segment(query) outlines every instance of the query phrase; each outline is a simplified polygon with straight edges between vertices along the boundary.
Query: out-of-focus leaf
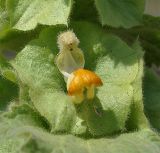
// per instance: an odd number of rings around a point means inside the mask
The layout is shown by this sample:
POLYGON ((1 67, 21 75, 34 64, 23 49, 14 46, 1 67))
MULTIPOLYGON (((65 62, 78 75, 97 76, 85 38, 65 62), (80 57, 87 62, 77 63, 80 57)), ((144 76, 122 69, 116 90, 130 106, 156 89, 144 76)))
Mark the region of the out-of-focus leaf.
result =
POLYGON ((9 30, 6 34, 1 37, 0 38, 0 53, 8 59, 13 59, 17 53, 18 51, 22 50, 27 43, 33 39, 36 39, 34 38, 38 37, 39 33, 41 28, 36 28, 34 31, 24 32, 9 30))
POLYGON ((160 17, 155 17, 148 15, 144 15, 143 19, 143 23, 146 27, 150 27, 151 29, 149 30, 155 29, 159 29, 160 31, 160 17))
POLYGON ((10 101, 14 100, 14 99, 18 98, 18 89, 17 85, 13 83, 8 80, 5 79, 0 76, 0 110, 2 110, 6 109, 6 108, 10 101))
POLYGON ((107 25, 115 27, 120 27, 129 28, 141 24, 144 8, 145 1, 143 0, 106 0, 95 0, 95 3, 99 13, 102 25, 107 25))
POLYGON ((141 44, 145 51, 145 63, 149 66, 151 66, 153 63, 157 65, 160 65, 160 18, 158 17, 154 17, 146 15, 145 15, 143 19, 143 25, 126 30, 122 29, 110 29, 110 32, 116 33, 119 36, 124 40, 130 44, 130 43, 135 41, 138 37, 138 39, 141 43, 141 44))
POLYGON ((4 60, 6 59, 4 58, 0 55, 0 76, 2 76, 6 79, 11 81, 15 83, 17 82, 17 78, 16 73, 8 62, 9 61, 4 60))
POLYGON ((144 80, 144 102, 145 110, 147 117, 148 117, 151 124, 151 125, 159 131, 160 131, 160 77, 151 69, 146 68, 144 80))
POLYGON ((74 20, 80 20, 93 21, 98 22, 99 17, 98 12, 96 9, 94 0, 75 0, 75 2, 73 6, 73 9, 71 15, 71 19, 74 20))
POLYGON ((1 55, 0 58, 0 110, 4 110, 7 107, 8 103, 18 97, 18 86, 14 83, 12 82, 16 82, 16 78, 14 72, 12 71, 14 70, 9 68, 9 63, 6 62, 4 58, 3 59, 1 55))

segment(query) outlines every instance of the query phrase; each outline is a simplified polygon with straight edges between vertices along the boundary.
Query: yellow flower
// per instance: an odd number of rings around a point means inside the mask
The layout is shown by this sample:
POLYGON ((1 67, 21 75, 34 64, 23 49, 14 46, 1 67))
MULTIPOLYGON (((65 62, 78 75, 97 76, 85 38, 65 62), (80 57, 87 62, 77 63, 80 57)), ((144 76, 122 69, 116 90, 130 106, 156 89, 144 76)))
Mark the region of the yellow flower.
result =
POLYGON ((85 99, 84 92, 86 88, 86 98, 89 99, 93 99, 95 94, 95 87, 102 86, 102 80, 93 72, 88 70, 82 69, 77 69, 79 70, 75 70, 69 77, 67 83, 67 87, 68 95, 73 97, 72 98, 74 103, 80 103, 85 99))
POLYGON ((68 95, 72 97, 74 103, 81 103, 85 98, 89 99, 93 99, 95 94, 95 87, 101 86, 102 82, 100 78, 93 72, 88 70, 83 69, 85 62, 83 52, 78 46, 80 42, 79 40, 76 36, 74 32, 69 30, 61 33, 58 36, 58 41, 57 41, 59 49, 59 53, 56 58, 56 64, 59 70, 63 75, 64 79, 67 83, 67 87, 68 95))

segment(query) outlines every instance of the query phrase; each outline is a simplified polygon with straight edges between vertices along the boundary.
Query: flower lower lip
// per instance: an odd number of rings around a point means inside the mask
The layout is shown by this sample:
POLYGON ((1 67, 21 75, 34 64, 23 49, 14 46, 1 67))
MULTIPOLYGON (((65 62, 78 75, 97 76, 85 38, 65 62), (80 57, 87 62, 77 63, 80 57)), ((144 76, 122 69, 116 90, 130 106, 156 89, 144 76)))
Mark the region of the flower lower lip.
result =
POLYGON ((93 72, 88 70, 83 69, 79 69, 75 71, 74 71, 68 79, 67 84, 68 95, 74 97, 73 100, 78 102, 76 103, 81 103, 84 99, 85 98, 89 99, 93 99, 95 95, 95 88, 102 85, 102 82, 100 78, 93 72), (86 88, 86 98, 84 95, 84 91, 86 88))

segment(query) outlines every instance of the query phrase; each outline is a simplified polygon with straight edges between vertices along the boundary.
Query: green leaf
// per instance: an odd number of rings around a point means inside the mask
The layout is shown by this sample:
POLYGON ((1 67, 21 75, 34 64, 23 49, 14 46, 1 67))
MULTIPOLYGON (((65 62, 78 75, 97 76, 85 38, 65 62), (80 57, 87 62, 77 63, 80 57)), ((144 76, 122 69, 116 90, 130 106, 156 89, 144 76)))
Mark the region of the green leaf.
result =
POLYGON ((118 0, 120 1, 114 0, 95 0, 95 3, 99 13, 102 25, 107 25, 115 27, 121 27, 128 28, 141 24, 144 8, 144 0, 118 0))
MULTIPOLYGON (((135 79, 132 84, 134 90, 133 93, 133 101, 130 108, 131 108, 131 113, 129 118, 127 122, 127 128, 131 130, 134 130, 134 128, 138 128, 142 129, 146 126, 146 122, 148 125, 148 122, 145 116, 144 112, 143 101, 142 84, 143 68, 143 59, 140 59, 138 63, 139 65, 138 72, 135 78, 135 79)), ((134 41, 136 42, 132 45, 132 48, 140 55, 138 56, 142 56, 143 52, 143 50, 138 41, 134 41)))
POLYGON ((96 72, 101 77, 104 84, 101 88, 97 89, 97 95, 92 102, 85 101, 80 105, 74 106, 66 93, 66 85, 54 62, 55 57, 58 51, 56 41, 58 33, 65 29, 60 27, 52 28, 48 28, 43 31, 42 32, 38 40, 33 41, 30 43, 20 52, 12 63, 13 66, 17 72, 19 77, 23 84, 28 86, 28 92, 32 102, 41 115, 45 117, 48 120, 52 127, 52 132, 65 132, 75 134, 85 134, 89 133, 93 135, 108 135, 123 131, 127 128, 130 130, 126 124, 128 119, 134 123, 132 130, 143 128, 147 126, 147 122, 143 112, 142 93, 141 82, 143 71, 142 51, 137 42, 133 48, 130 47, 116 36, 109 34, 98 26, 91 23, 83 22, 77 22, 72 24, 72 28, 80 40, 80 47, 84 53, 86 62, 85 68, 89 69, 96 72), (133 105, 136 109, 132 108, 133 105), (100 115, 97 114, 98 111, 100 115))
POLYGON ((74 19, 74 21, 77 20, 82 20, 91 21, 98 22, 98 18, 99 16, 95 6, 94 0, 75 0, 75 2, 73 6, 73 9, 71 15, 72 22, 74 19), (86 10, 88 11, 85 11, 86 10))
POLYGON ((34 39, 39 35, 40 29, 41 28, 37 28, 33 31, 30 31, 26 32, 11 30, 13 29, 7 30, 9 31, 4 34, 5 35, 0 36, 0 53, 1 53, 8 59, 13 59, 18 51, 19 51, 23 48, 24 48, 26 44, 30 41, 34 39))
POLYGON ((112 29, 111 32, 113 32, 117 34, 123 38, 126 41, 130 43, 134 41, 138 38, 141 43, 141 44, 145 51, 145 63, 149 66, 151 66, 153 63, 157 65, 160 65, 160 44, 160 17, 154 17, 147 15, 146 14, 143 18, 143 25, 126 30, 122 29, 112 29))
POLYGON ((137 30, 137 34, 141 33, 140 34, 140 38, 143 46, 146 51, 145 60, 147 65, 152 65, 153 63, 157 65, 160 65, 160 17, 144 16, 144 25, 139 31, 139 33, 137 30))
POLYGON ((9 24, 8 13, 6 9, 6 0, 0 0, 0 37, 4 35, 5 35, 6 31, 7 32, 9 28, 9 24))
MULTIPOLYGON (((29 126, 42 127, 43 129, 47 129, 49 128, 47 123, 45 119, 41 116, 40 115, 40 114, 27 104, 19 105, 19 103, 17 102, 12 104, 11 104, 9 108, 9 111, 7 111, 1 114, 0 118, 2 123, 8 128, 16 128, 17 126, 21 127, 25 126, 29 126)), ((4 133, 4 135, 6 134, 1 131, 1 137, 4 133)))
POLYGON ((0 110, 5 110, 8 105, 10 101, 12 101, 18 97, 18 86, 15 84, 5 79, 0 76, 0 110))
MULTIPOLYGON (((102 153, 106 152, 115 153, 119 152, 120 153, 137 153, 135 152, 144 153, 159 153, 160 149, 160 137, 150 130, 143 130, 143 131, 126 134, 123 134, 114 138, 104 138, 92 139, 94 138, 89 139, 85 139, 79 138, 75 136, 69 135, 53 135, 46 132, 39 128, 31 126, 21 126, 23 127, 10 128, 5 131, 6 135, 0 141, 0 147, 2 152, 9 153, 23 152, 24 153, 48 153, 52 152, 53 153, 63 152, 76 153, 74 152, 81 153, 98 153, 96 152, 102 153)), ((2 128, 1 126, 0 131, 2 128)))
POLYGON ((159 131, 160 131, 160 110, 159 112, 160 106, 160 98, 159 100, 160 94, 160 77, 152 70, 147 68, 145 73, 144 84, 144 96, 145 110, 147 117, 148 117, 151 124, 151 125, 159 131))
POLYGON ((160 138, 157 134, 152 131, 148 129, 143 130, 138 132, 128 133, 117 135, 114 137, 108 137, 93 139, 95 138, 86 139, 71 135, 54 135, 47 132, 49 127, 44 119, 35 111, 28 105, 24 104, 25 105, 15 106, 8 112, 1 114, 0 119, 0 152, 5 153, 15 153, 19 152, 28 153, 46 153, 55 152, 55 153, 63 151, 73 153, 77 152, 84 153, 98 153, 96 152, 102 153, 106 152, 115 153, 119 152, 120 153, 136 152, 143 153, 159 153, 160 149, 160 138))
POLYGON ((18 128, 24 129, 28 129, 31 127, 36 127, 37 131, 39 127, 43 127, 43 131, 47 130, 49 128, 46 121, 35 111, 28 105, 26 105, 16 106, 16 103, 15 106, 13 106, 10 108, 11 110, 2 114, 1 113, 0 120, 1 124, 0 125, 0 152, 5 153, 14 153, 18 152, 18 151, 21 146, 22 145, 26 143, 30 136, 30 134, 27 134, 27 133, 20 136, 21 135, 19 135, 13 139, 12 140, 14 133, 16 133, 18 128))
POLYGON ((4 58, 3 59, 1 55, 0 58, 0 110, 2 110, 6 109, 7 106, 9 102, 13 100, 18 97, 18 87, 17 85, 12 82, 15 82, 16 80, 16 78, 14 74, 13 69, 12 70, 9 66, 9 63, 6 62, 4 58), (8 80, 5 79, 7 78, 8 80))
POLYGON ((153 63, 157 65, 158 67, 160 64, 160 27, 160 17, 154 17, 147 15, 146 14, 143 18, 143 24, 140 26, 135 27, 127 30, 126 29, 118 28, 119 29, 114 28, 110 28, 109 31, 119 36, 129 44, 133 43, 136 39, 137 39, 137 37, 145 51, 145 62, 147 66, 151 66, 153 63))
POLYGON ((160 29, 160 17, 156 17, 148 15, 144 15, 143 20, 143 24, 148 27, 155 29, 160 29))
POLYGON ((26 32, 18 31, 14 29, 10 26, 10 21, 9 19, 7 10, 6 5, 6 0, 0 0, 0 53, 2 53, 8 57, 6 58, 13 58, 17 51, 20 51, 31 39, 35 38, 41 29, 40 26, 33 31, 26 32))
POLYGON ((8 24, 6 23, 8 23, 7 18, 7 13, 4 8, 1 7, 1 4, 0 6, 0 31, 2 31, 6 28, 8 24))
POLYGON ((16 83, 17 81, 17 77, 16 73, 6 59, 4 59, 1 55, 0 53, 0 76, 1 76, 10 81, 16 83))
POLYGON ((29 88, 30 95, 34 105, 42 115, 46 117, 51 124, 53 126, 52 131, 64 131, 68 131, 73 123, 72 118, 75 118, 75 111, 73 106, 68 97, 65 95, 64 90, 63 81, 62 77, 57 69, 54 64, 54 57, 51 53, 49 49, 40 46, 41 43, 37 42, 32 42, 30 45, 26 46, 22 52, 17 55, 16 61, 12 63, 13 67, 17 70, 19 76, 22 82, 22 84, 27 85, 29 88), (21 68, 25 66, 25 70, 21 68), (66 123, 70 124, 67 127, 66 123), (28 66, 31 64, 33 66, 28 66), (53 103, 54 105, 56 107, 53 107, 53 103), (58 98, 61 97, 60 99, 58 98))
POLYGON ((42 1, 34 0, 7 0, 7 8, 10 20, 11 25, 10 26, 15 29, 23 30, 24 31, 33 29, 38 25, 36 24, 51 25, 63 24, 67 25, 67 23, 70 12, 72 5, 72 0, 47 0, 40 0, 42 1))

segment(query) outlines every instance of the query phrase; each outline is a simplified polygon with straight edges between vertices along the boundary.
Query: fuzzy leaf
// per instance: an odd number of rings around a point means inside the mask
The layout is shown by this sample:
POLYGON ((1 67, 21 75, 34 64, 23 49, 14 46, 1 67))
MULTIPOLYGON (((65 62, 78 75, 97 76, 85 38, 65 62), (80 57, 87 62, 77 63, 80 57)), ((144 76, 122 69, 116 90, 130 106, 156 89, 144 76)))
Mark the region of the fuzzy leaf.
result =
POLYGON ((95 3, 99 13, 102 25, 107 25, 115 27, 121 27, 128 28, 141 24, 144 8, 144 0, 118 0, 120 1, 114 0, 95 0, 95 3))
POLYGON ((19 148, 21 148, 21 146, 27 142, 31 134, 26 133, 23 133, 23 136, 18 135, 18 137, 14 137, 14 139, 12 139, 14 134, 17 133, 17 128, 19 131, 18 127, 23 128, 29 129, 29 127, 36 127, 38 131, 39 126, 40 127, 43 127, 43 131, 44 130, 48 128, 46 123, 44 119, 35 111, 29 106, 27 105, 16 106, 16 103, 15 106, 10 107, 11 110, 2 114, 1 113, 0 120, 1 124, 0 125, 0 152, 3 153, 14 153, 19 152, 19 148))
POLYGON ((4 35, 6 35, 4 34, 8 31, 9 25, 8 13, 6 9, 6 0, 0 0, 0 37, 2 37, 4 35))
POLYGON ((74 106, 69 98, 66 94, 66 86, 62 77, 54 63, 54 58, 58 51, 56 43, 57 35, 60 31, 65 30, 62 28, 48 28, 42 32, 39 39, 34 41, 29 44, 20 52, 12 63, 13 67, 15 68, 22 83, 28 86, 30 97, 34 105, 41 115, 45 117, 50 123, 52 127, 52 132, 64 132, 76 134, 84 134, 88 132, 93 135, 99 135, 112 134, 117 132, 126 130, 126 122, 129 118, 131 122, 134 122, 133 130, 148 126, 143 111, 141 80, 143 72, 142 52, 138 44, 133 49, 117 37, 109 34, 94 24, 83 22, 78 22, 71 25, 81 42, 80 47, 84 52, 86 63, 86 68, 96 72, 101 77, 104 84, 102 87, 97 90, 97 95, 92 102, 85 101, 80 105, 74 106), (137 108, 132 110, 132 105, 137 108), (101 115, 97 115, 98 111, 101 115))
MULTIPOLYGON (((3 128, 7 131, 3 131, 6 135, 1 139, 0 140, 0 150, 1 152, 10 153, 15 153, 19 152, 28 153, 53 153, 66 152, 73 153, 77 152, 78 153, 98 153, 96 152, 102 153, 106 152, 115 153, 119 152, 120 153, 133 153, 137 152, 142 153, 159 153, 160 149, 160 139, 155 133, 150 130, 143 130, 143 131, 126 134, 123 134, 114 138, 102 138, 94 139, 92 138, 87 140, 70 135, 53 135, 48 133, 37 127, 36 128, 32 126, 25 126, 13 128, 9 128, 6 130, 6 125, 4 126, 3 124, 3 128)), ((0 131, 2 128, 1 126, 0 131)))
MULTIPOLYGON (((28 105, 29 104, 18 105, 18 102, 14 102, 16 103, 11 104, 9 108, 9 111, 7 111, 1 114, 0 118, 1 122, 9 128, 16 128, 18 126, 29 126, 42 127, 43 129, 47 129, 49 128, 45 119, 39 115, 40 114, 28 105)), ((0 132, 1 133, 0 136, 1 136, 6 134, 1 131, 0 132)))
POLYGON ((114 137, 108 137, 93 139, 95 138, 90 138, 86 139, 71 135, 54 135, 47 132, 49 127, 47 125, 46 121, 35 111, 28 105, 24 104, 25 105, 15 106, 8 112, 1 114, 0 119, 0 152, 5 153, 50 153, 65 152, 76 153, 74 152, 81 153, 98 153, 96 152, 102 153, 106 152, 115 153, 119 152, 120 153, 133 153, 137 152, 142 153, 159 153, 160 149, 160 137, 155 133, 151 130, 147 129, 137 132, 121 134, 114 137))
POLYGON ((15 29, 23 30, 24 31, 33 29, 38 25, 36 24, 51 25, 63 24, 67 25, 67 23, 70 12, 72 5, 72 0, 47 0, 40 0, 42 1, 34 0, 7 0, 7 9, 9 14, 11 26, 12 27, 15 29))

